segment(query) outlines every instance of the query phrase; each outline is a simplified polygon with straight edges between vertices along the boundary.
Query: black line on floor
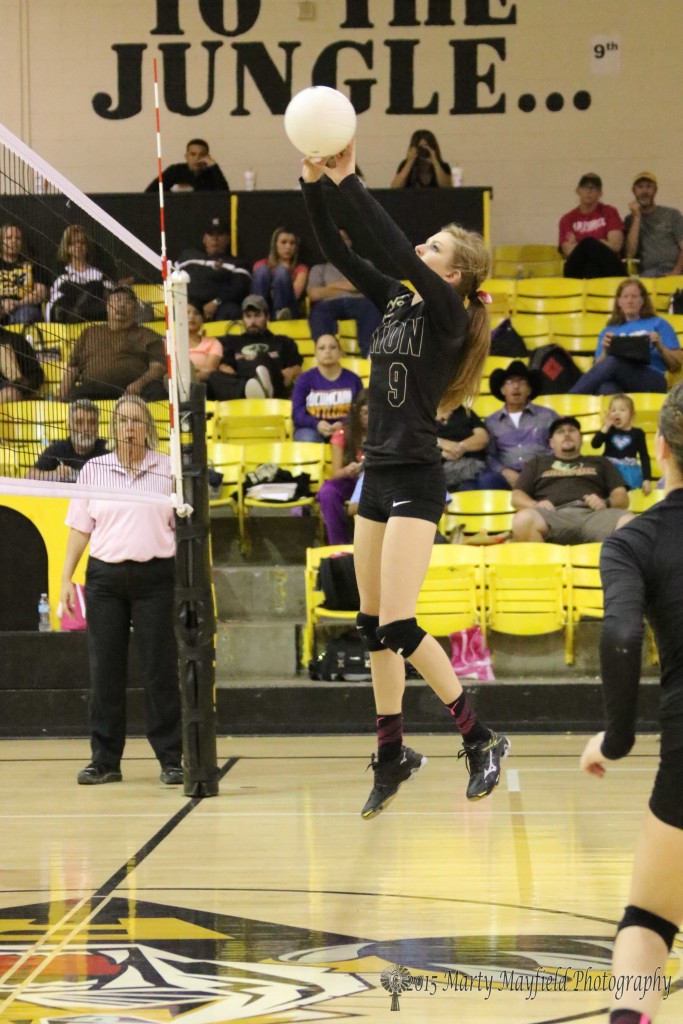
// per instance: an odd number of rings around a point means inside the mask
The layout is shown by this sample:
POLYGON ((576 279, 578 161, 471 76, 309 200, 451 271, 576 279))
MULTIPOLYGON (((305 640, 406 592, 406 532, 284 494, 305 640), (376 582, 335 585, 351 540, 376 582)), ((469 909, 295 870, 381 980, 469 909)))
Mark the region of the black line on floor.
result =
MULTIPOLYGON (((112 875, 103 884, 92 896, 93 900, 106 898, 126 879, 128 875, 140 865, 175 829, 204 799, 210 799, 205 797, 193 797, 171 818, 123 865, 112 875)), ((240 759, 231 756, 219 770, 217 779, 221 780, 240 759)))

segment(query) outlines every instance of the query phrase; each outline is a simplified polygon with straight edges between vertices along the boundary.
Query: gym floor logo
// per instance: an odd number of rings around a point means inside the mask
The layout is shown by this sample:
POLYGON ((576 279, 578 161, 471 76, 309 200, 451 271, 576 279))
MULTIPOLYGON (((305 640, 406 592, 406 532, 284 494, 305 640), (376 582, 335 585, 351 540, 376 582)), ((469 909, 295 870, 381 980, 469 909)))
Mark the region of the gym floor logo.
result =
MULTIPOLYGON (((246 918, 138 901, 131 899, 94 897, 90 903, 54 902, 0 910, 0 1001, 5 1019, 30 1024, 153 1024, 182 1016, 183 1024, 219 1024, 223 1022, 258 1020, 259 1024, 278 1024, 295 1019, 306 1022, 348 1019, 358 1014, 358 997, 381 984, 391 996, 391 1010, 401 1009, 401 997, 409 998, 414 1009, 424 997, 447 991, 478 992, 488 999, 495 990, 524 991, 529 999, 554 991, 604 991, 597 983, 609 973, 612 938, 545 935, 455 936, 377 941, 246 918)), ((670 961, 666 979, 671 989, 671 974, 677 975, 679 964, 670 961)))

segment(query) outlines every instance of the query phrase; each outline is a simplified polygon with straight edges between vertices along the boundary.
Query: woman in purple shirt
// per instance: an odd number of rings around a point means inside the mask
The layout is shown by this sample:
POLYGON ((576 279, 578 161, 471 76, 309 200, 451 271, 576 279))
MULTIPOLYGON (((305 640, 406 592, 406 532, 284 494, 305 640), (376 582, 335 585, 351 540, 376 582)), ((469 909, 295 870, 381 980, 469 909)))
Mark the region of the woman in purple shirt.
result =
POLYGON ((361 379, 354 373, 341 366, 341 348, 335 336, 322 335, 316 343, 316 366, 300 375, 296 382, 292 396, 292 409, 295 441, 326 442, 346 422, 354 397, 364 388, 361 379))
POLYGON ((66 521, 70 528, 62 582, 61 604, 72 614, 75 609, 75 590, 72 577, 89 542, 90 548, 85 587, 91 689, 89 704, 92 760, 77 776, 78 784, 91 785, 122 781, 120 763, 125 744, 128 647, 133 626, 146 707, 147 737, 161 765, 160 781, 167 786, 183 783, 180 697, 176 646, 174 636, 174 594, 175 548, 174 515, 170 502, 142 500, 142 494, 171 495, 170 459, 156 450, 158 440, 155 425, 146 403, 137 396, 124 396, 115 404, 111 421, 112 453, 87 461, 74 486, 90 486, 93 496, 72 499, 66 521), (120 500, 105 497, 106 489, 122 489, 128 494, 120 500))

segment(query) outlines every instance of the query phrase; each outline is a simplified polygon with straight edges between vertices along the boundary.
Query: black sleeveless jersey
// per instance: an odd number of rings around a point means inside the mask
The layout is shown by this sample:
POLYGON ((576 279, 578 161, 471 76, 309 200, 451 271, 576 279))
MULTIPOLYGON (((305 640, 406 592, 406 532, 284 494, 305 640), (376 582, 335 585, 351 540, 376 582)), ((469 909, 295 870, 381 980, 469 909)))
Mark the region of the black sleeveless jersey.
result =
POLYGON ((385 314, 371 340, 368 431, 364 448, 367 467, 412 464, 440 464, 441 455, 437 445, 436 409, 454 374, 469 320, 463 303, 455 288, 436 274, 417 256, 411 243, 355 175, 345 178, 339 187, 346 204, 345 224, 353 238, 354 228, 361 222, 391 259, 398 278, 385 275, 345 245, 325 203, 325 187, 318 183, 303 183, 304 198, 319 244, 327 259, 385 314), (401 280, 409 280, 422 300, 413 303, 414 294, 401 280))
POLYGON ((607 758, 614 759, 627 755, 634 742, 644 614, 652 626, 660 653, 662 690, 660 713, 663 730, 662 750, 683 748, 683 489, 675 489, 663 500, 611 535, 602 544, 600 570, 604 589, 605 613, 600 647, 603 688, 607 722, 602 751, 607 758))

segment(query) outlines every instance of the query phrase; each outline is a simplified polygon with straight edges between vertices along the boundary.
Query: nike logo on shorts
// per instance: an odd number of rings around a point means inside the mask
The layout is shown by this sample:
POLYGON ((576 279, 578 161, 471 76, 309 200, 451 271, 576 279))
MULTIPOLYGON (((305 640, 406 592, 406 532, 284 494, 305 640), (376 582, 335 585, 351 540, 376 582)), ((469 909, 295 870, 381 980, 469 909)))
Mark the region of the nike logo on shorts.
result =
POLYGON ((407 499, 407 500, 398 501, 394 501, 392 504, 392 508, 394 508, 404 504, 411 503, 411 499, 407 499))

